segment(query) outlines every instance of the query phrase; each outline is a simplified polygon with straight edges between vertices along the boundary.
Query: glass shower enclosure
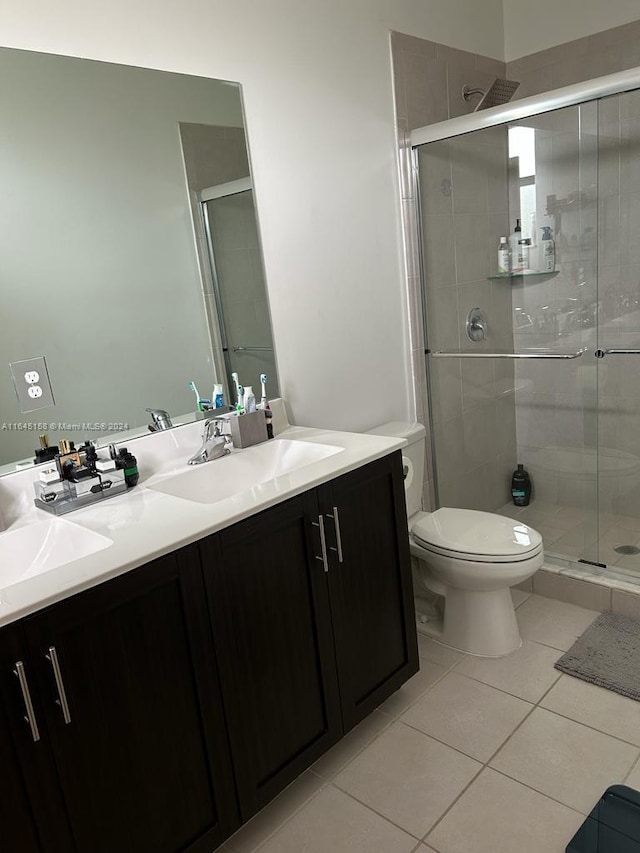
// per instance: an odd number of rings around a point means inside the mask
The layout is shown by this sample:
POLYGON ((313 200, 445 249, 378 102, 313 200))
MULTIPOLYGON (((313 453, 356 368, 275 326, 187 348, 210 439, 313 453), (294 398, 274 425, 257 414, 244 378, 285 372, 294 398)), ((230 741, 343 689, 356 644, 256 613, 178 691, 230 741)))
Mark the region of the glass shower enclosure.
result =
POLYGON ((498 512, 522 519, 542 532, 547 556, 586 572, 604 573, 640 583, 640 90, 640 76, 624 73, 414 131, 412 135, 420 208, 427 370, 436 497, 438 504, 498 512), (521 508, 511 503, 511 474, 519 462, 530 472, 533 488, 530 505, 521 508), (505 271, 499 264, 498 245, 502 237, 511 238, 513 270, 505 271))

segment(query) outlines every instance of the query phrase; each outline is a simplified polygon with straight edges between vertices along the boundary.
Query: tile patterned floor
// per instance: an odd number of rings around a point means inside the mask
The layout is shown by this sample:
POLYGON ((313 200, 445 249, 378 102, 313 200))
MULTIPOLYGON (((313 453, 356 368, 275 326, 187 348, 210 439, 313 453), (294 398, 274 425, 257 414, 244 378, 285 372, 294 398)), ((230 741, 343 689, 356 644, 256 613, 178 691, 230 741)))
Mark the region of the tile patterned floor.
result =
POLYGON ((225 844, 226 853, 468 853, 560 853, 608 784, 626 782, 640 789, 640 703, 564 675, 553 668, 553 663, 598 614, 593 611, 514 590, 513 595, 524 640, 521 650, 506 658, 494 660, 473 657, 451 651, 422 636, 419 640, 421 671, 225 844))

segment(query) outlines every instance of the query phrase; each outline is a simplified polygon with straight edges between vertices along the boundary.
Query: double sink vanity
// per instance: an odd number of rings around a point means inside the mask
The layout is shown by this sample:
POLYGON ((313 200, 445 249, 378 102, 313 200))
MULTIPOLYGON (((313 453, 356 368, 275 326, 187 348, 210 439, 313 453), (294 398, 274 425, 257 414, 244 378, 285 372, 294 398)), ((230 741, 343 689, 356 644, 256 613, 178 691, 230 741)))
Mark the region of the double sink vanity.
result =
POLYGON ((199 443, 203 423, 192 423, 131 442, 141 473, 139 485, 126 494, 60 518, 50 518, 32 506, 34 470, 0 478, 0 759, 4 792, 0 802, 3 853, 209 853, 418 670, 401 455, 403 440, 286 426, 276 439, 193 468, 185 463, 199 443))

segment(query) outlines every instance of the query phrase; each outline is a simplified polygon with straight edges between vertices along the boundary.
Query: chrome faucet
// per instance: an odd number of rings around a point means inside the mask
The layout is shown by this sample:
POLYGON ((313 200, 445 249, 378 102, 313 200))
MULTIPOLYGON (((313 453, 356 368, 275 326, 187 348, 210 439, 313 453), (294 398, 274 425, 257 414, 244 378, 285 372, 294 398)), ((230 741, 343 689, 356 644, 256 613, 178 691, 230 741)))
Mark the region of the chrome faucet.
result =
POLYGON ((169 414, 166 410, 151 408, 146 408, 145 411, 151 414, 152 422, 149 426, 150 431, 161 431, 173 428, 173 425, 169 414))
POLYGON ((230 453, 227 437, 223 436, 218 421, 213 418, 205 422, 202 445, 198 451, 188 460, 188 464, 193 465, 201 464, 208 461, 222 457, 230 453))

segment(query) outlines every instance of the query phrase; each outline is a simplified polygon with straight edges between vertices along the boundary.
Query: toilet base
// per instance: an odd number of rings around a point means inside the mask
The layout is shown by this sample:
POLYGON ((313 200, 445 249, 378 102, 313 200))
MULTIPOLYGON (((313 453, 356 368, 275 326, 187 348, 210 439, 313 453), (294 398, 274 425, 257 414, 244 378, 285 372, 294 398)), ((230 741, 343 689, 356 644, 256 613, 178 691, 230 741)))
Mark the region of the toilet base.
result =
POLYGON ((502 657, 512 653, 521 647, 521 639, 509 588, 489 591, 473 591, 448 588, 443 619, 433 613, 417 613, 416 624, 418 632, 450 648, 469 654, 485 657, 502 657))

